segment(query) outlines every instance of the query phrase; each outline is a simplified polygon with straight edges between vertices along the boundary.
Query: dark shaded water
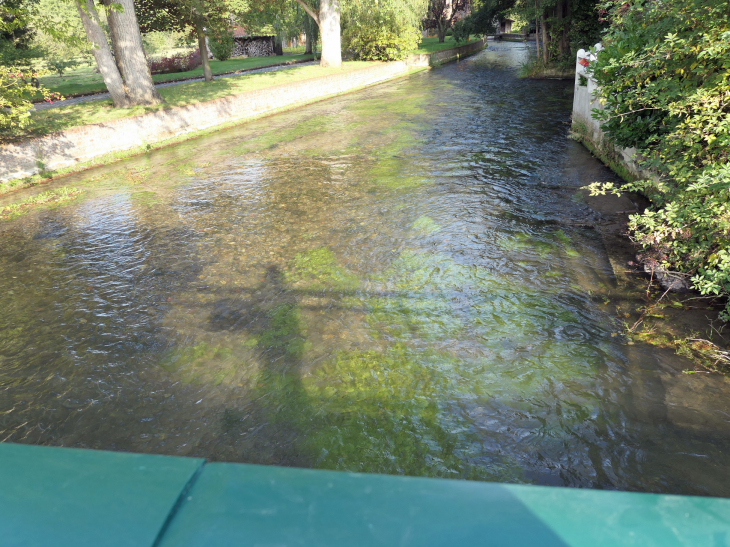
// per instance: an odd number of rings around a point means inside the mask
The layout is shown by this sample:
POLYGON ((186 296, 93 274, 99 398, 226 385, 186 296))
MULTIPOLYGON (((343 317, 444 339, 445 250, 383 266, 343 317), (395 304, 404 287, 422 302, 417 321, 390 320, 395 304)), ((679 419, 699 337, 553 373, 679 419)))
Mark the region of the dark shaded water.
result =
POLYGON ((514 73, 527 52, 522 44, 493 44, 489 50, 466 61, 246 125, 129 161, 59 181, 87 191, 78 203, 33 213, 0 227, 0 441, 201 456, 216 460, 644 491, 730 495, 729 383, 723 378, 683 375, 687 362, 615 336, 621 328, 604 296, 619 293, 599 235, 578 225, 595 220, 576 192, 581 185, 613 176, 567 136, 572 99, 571 83, 520 81, 514 73))

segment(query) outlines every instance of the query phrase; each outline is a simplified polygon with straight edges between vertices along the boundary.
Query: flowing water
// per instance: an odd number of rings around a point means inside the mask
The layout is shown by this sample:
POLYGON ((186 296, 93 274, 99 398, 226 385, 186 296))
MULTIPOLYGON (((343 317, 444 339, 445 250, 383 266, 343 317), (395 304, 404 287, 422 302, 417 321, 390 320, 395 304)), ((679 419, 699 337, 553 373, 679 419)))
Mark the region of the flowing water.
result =
POLYGON ((616 179, 579 145, 566 139, 572 102, 571 82, 519 80, 515 73, 528 52, 523 44, 496 44, 470 59, 57 181, 85 191, 77 202, 32 213, 0 225, 0 441, 207 457, 211 460, 643 491, 730 495, 729 385, 725 378, 682 374, 688 362, 616 335, 621 325, 601 294, 619 291, 599 234, 582 226, 596 219, 576 190, 587 182, 616 179))

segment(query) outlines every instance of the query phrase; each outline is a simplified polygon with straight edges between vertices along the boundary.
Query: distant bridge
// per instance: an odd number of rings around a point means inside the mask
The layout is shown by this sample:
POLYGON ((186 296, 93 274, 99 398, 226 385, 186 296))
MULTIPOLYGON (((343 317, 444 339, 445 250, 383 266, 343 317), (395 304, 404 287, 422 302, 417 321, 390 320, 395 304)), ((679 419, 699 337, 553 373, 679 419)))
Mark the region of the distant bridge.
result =
POLYGON ((486 35, 490 38, 494 40, 520 41, 525 41, 530 37, 524 34, 518 33, 499 33, 497 34, 492 34, 486 35))

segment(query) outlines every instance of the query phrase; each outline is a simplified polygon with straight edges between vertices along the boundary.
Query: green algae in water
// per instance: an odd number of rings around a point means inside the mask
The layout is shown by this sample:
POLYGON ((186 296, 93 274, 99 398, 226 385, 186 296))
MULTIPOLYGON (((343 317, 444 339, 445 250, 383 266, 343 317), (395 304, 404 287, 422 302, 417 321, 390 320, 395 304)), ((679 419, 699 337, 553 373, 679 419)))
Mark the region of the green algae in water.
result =
POLYGON ((517 465, 505 457, 485 458, 482 453, 480 441, 465 419, 450 409, 461 379, 451 369, 455 360, 430 353, 414 353, 403 345, 396 345, 382 352, 372 351, 340 352, 311 375, 300 378, 291 373, 277 374, 265 371, 256 383, 270 404, 269 420, 309 432, 301 441, 298 449, 309 453, 315 467, 352 471, 491 480, 519 480, 521 474, 517 465))
POLYGON ((257 346, 263 350, 271 350, 282 353, 286 356, 293 359, 301 359, 304 354, 311 346, 306 337, 306 326, 302 321, 300 309, 295 303, 282 303, 269 310, 266 314, 268 318, 268 328, 257 337, 257 346))
POLYGON ((337 260, 333 252, 325 247, 297 254, 291 264, 291 271, 287 275, 287 281, 297 286, 302 286, 316 290, 324 290, 351 291, 358 287, 359 281, 357 276, 337 264, 337 260))
MULTIPOLYGON (((101 441, 137 451, 173 451, 170 441, 139 441, 141 432, 162 440, 171 430, 203 456, 240 461, 392 473, 510 481, 575 478, 576 483, 609 485, 590 474, 605 461, 625 451, 620 424, 635 425, 619 400, 622 355, 603 330, 604 322, 571 279, 585 274, 587 263, 563 263, 578 242, 545 226, 542 204, 510 193, 524 186, 477 185, 463 161, 483 162, 478 171, 513 178, 518 156, 534 157, 497 136, 462 144, 438 137, 419 117, 431 122, 439 109, 422 106, 442 99, 430 89, 428 103, 408 104, 420 91, 413 86, 389 100, 373 100, 361 111, 354 100, 341 110, 325 104, 310 107, 328 123, 321 124, 304 108, 150 156, 177 155, 164 169, 157 162, 142 185, 128 179, 133 161, 111 181, 103 177, 106 194, 114 183, 121 187, 110 206, 89 201, 90 218, 59 219, 72 236, 46 239, 32 266, 52 259, 62 268, 77 267, 79 281, 66 287, 54 280, 59 268, 50 268, 41 275, 55 281, 41 292, 52 302, 61 294, 69 308, 47 355, 77 344, 92 345, 102 330, 79 321, 96 296, 86 289, 110 263, 114 286, 100 282, 100 287, 118 298, 107 305, 110 315, 133 309, 124 325, 139 324, 138 331, 115 341, 125 354, 111 380, 125 387, 123 434, 103 433, 77 422, 64 433, 66 414, 49 428, 58 439, 101 441), (153 392, 174 394, 179 408, 160 421, 139 425, 139 416, 155 415, 161 407, 153 392), (136 385, 131 380, 140 364, 131 355, 141 347, 162 365, 136 385), (93 226, 96 238, 118 225, 124 245, 93 246, 84 223, 93 226), (211 181, 204 184, 196 161, 200 148, 224 157, 204 173, 211 181), (477 248, 472 213, 483 214, 489 249, 477 248), (423 186, 443 176, 464 180, 468 192, 455 192, 446 185, 423 186), (158 190, 161 205, 147 212, 139 204, 157 199, 142 190, 158 190), (437 233, 436 217, 450 235, 448 244, 426 236, 437 233), (137 233, 145 245, 147 269, 140 275, 137 233), (160 339, 182 346, 161 356, 160 339), (453 153, 452 160, 437 163, 429 153, 453 153), (144 314, 149 302, 162 302, 156 314, 144 314), (168 288, 174 279, 186 279, 180 290, 168 288), (528 200, 513 207, 503 196, 528 200), (473 142, 485 149, 472 157, 473 142), (116 271, 136 272, 125 280, 116 271), (432 150, 421 149, 425 135, 432 150), (326 158, 301 158, 326 152, 326 158), (241 159, 239 151, 258 155, 241 159), (204 395, 207 404, 192 407, 204 395), (497 208, 513 211, 498 217, 497 208)), ((21 321, 26 329, 4 328, 7 340, 42 345, 32 309, 50 304, 23 304, 28 314, 7 313, 8 323, 21 321)), ((76 352, 64 368, 56 356, 49 362, 61 372, 82 370, 73 359, 77 354, 101 371, 109 359, 76 352)), ((32 289, 10 286, 24 302, 32 289)), ((28 391, 18 387, 14 400, 26 400, 28 391)), ((72 387, 78 390, 91 382, 84 377, 72 387)), ((15 265, 4 270, 16 276, 15 265)))
POLYGON ((558 230, 553 233, 554 237, 561 243, 564 251, 566 255, 572 258, 580 257, 580 253, 573 248, 571 244, 571 238, 562 230, 558 230))
POLYGON ((435 233, 441 230, 441 226, 428 216, 424 215, 415 220, 412 226, 413 230, 422 235, 430 235, 435 233))
POLYGON ((524 233, 517 233, 506 239, 499 239, 498 244, 504 251, 512 253, 518 253, 533 252, 537 254, 540 259, 545 259, 551 256, 556 251, 556 246, 554 243, 542 240, 524 233))
POLYGON ((137 192, 133 192, 130 197, 133 201, 142 205, 149 206, 147 207, 156 205, 160 203, 157 193, 152 191, 139 191, 137 192))
POLYGON ((370 169, 368 174, 374 184, 383 186, 392 189, 410 189, 419 187, 429 183, 428 179, 421 175, 411 172, 412 164, 406 160, 401 158, 382 158, 370 169))
POLYGON ((58 189, 42 192, 6 206, 0 207, 0 221, 5 221, 12 220, 26 214, 31 210, 39 208, 55 208, 67 204, 76 200, 84 194, 84 191, 74 187, 63 187, 58 189))
POLYGON ((204 341, 194 345, 184 347, 173 350, 160 362, 160 366, 176 378, 187 384, 206 384, 217 385, 236 374, 240 368, 244 368, 239 358, 234 357, 234 348, 219 346, 212 346, 204 341))
POLYGON ((416 336, 429 340, 458 336, 463 329, 465 317, 452 303, 453 291, 462 291, 483 283, 489 283, 493 278, 489 272, 470 266, 460 265, 446 255, 405 251, 382 274, 373 277, 373 281, 383 287, 381 292, 393 294, 389 296, 369 298, 366 303, 369 313, 366 319, 371 326, 381 329, 398 338, 411 338, 416 336))

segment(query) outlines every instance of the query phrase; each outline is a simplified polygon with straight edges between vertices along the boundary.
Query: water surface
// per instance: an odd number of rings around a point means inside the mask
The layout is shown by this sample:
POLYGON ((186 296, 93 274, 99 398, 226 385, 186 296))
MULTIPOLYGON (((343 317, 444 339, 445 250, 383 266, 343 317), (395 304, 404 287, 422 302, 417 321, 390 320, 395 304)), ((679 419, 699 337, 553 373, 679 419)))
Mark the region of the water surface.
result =
POLYGON ((576 191, 588 182, 617 179, 579 145, 567 140, 572 100, 571 82, 518 80, 515 73, 528 51, 523 44, 491 44, 489 50, 462 62, 249 124, 54 183, 86 190, 79 202, 33 213, 0 226, 0 441, 209 457, 214 460, 416 475, 691 494, 730 495, 729 386, 725 378, 684 375, 687 361, 640 344, 628 345, 607 295, 621 294, 599 235, 584 226, 598 220, 576 191))

